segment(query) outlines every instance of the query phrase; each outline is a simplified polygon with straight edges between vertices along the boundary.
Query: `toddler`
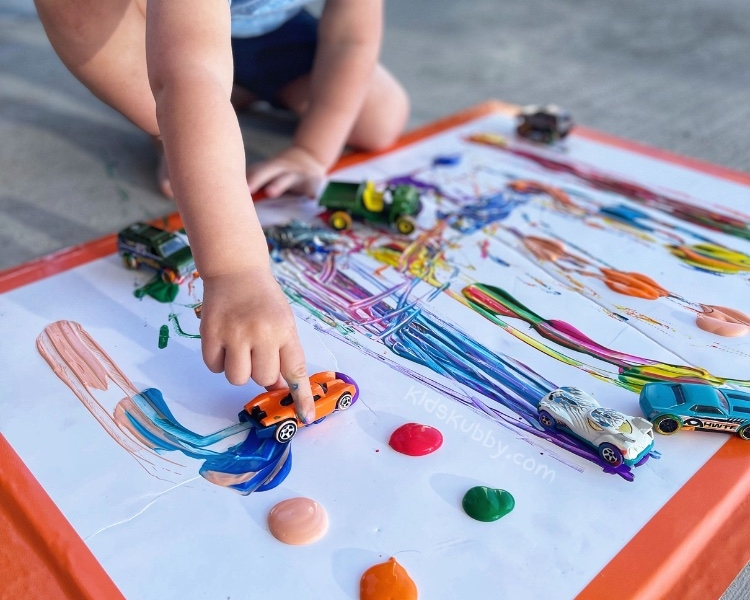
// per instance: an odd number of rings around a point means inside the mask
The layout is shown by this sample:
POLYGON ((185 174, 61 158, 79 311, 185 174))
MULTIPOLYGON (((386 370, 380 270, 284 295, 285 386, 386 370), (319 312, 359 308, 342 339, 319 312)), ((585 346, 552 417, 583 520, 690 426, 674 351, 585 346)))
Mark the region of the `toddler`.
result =
POLYGON ((314 421, 314 407, 302 349, 291 310, 270 269, 266 244, 250 195, 262 188, 272 198, 288 191, 311 194, 346 145, 371 151, 389 146, 403 130, 408 114, 408 98, 399 83, 377 62, 382 30, 382 0, 326 0, 319 21, 304 10, 300 0, 35 0, 38 13, 54 49, 71 72, 98 97, 163 144, 164 161, 159 170, 160 188, 174 197, 189 236, 197 266, 205 286, 200 330, 203 358, 210 371, 223 372, 231 383, 242 386, 251 379, 268 389, 290 386, 301 421, 314 421), (232 92, 265 100, 295 112, 300 120, 290 146, 279 154, 247 170, 239 125, 231 101, 232 92))

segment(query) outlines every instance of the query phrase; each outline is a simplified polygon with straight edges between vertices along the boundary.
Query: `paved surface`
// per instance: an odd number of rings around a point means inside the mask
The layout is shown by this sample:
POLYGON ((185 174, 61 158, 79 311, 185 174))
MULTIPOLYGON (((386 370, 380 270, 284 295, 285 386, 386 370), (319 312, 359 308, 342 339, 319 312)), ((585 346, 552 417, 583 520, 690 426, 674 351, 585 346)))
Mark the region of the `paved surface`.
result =
MULTIPOLYGON (((678 2, 579 0, 471 0, 413 0, 388 3, 383 60, 407 86, 413 102, 412 127, 494 97, 515 103, 555 102, 570 109, 578 122, 626 138, 737 169, 750 172, 750 3, 745 0, 682 0, 678 2)), ((148 139, 124 119, 97 101, 69 75, 51 50, 30 0, 1 0, 0 5, 0 251, 0 269, 115 231, 135 220, 160 216, 174 211, 174 204, 158 196, 154 181, 155 156, 148 139)), ((258 159, 282 147, 294 123, 262 116, 242 116, 249 157, 258 159)), ((749 573, 734 583, 724 600, 750 599, 749 573)))

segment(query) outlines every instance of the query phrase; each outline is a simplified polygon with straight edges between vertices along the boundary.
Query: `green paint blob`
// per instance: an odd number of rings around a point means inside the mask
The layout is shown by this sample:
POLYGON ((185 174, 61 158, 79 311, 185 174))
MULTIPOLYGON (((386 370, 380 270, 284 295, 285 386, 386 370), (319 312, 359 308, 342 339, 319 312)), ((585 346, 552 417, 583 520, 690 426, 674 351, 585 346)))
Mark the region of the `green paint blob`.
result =
POLYGON ((471 517, 476 520, 486 522, 491 522, 499 519, 509 513, 515 507, 515 501, 512 495, 505 490, 489 488, 485 486, 476 486, 467 491, 462 501, 462 506, 465 512, 471 517))
POLYGON ((165 283, 161 278, 157 276, 145 285, 135 290, 134 294, 137 298, 141 298, 146 295, 151 297, 162 303, 170 303, 174 301, 178 294, 179 288, 178 284, 169 283, 165 283))
POLYGON ((158 345, 159 349, 164 349, 168 345, 169 337, 169 326, 165 324, 161 326, 159 333, 159 338, 158 345))

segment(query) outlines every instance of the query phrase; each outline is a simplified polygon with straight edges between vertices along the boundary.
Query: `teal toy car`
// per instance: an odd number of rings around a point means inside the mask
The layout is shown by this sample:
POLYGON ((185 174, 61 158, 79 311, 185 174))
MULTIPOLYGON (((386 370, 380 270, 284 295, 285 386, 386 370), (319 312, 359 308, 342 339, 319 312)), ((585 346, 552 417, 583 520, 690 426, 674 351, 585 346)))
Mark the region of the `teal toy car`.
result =
POLYGON ((652 382, 645 385, 640 393, 639 402, 644 415, 652 422, 657 432, 666 435, 671 435, 682 429, 695 429, 735 433, 745 440, 750 440, 750 393, 728 388, 717 388, 708 384, 652 382))
POLYGON ((143 265, 155 269, 165 283, 179 284, 196 272, 196 266, 185 234, 175 232, 171 232, 143 223, 135 223, 120 231, 117 237, 117 244, 118 252, 127 268, 136 269, 143 265))

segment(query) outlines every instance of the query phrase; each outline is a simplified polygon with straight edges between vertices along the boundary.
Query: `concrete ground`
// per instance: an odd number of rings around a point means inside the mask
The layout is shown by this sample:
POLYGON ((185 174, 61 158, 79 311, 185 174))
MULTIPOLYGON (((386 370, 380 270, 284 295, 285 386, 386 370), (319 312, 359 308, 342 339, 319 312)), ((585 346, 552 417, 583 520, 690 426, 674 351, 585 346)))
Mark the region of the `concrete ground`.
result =
MULTIPOLYGON (((682 0, 678 2, 579 0, 473 0, 469 3, 444 0, 413 0, 388 3, 383 62, 403 81, 413 100, 412 127, 493 97, 517 104, 555 102, 569 109, 578 122, 626 138, 740 170, 750 172, 750 5, 746 0, 682 0)), ((46 40, 31 0, 1 0, 0 15, 0 269, 109 233, 137 220, 165 215, 175 210, 174 204, 158 196, 154 180, 155 154, 147 138, 124 119, 92 97, 63 67, 46 40)), ((265 115, 246 115, 241 118, 250 159, 258 159, 282 148, 295 123, 265 115)), ((727 592, 724 600, 750 598, 750 573, 743 573, 727 592)))

